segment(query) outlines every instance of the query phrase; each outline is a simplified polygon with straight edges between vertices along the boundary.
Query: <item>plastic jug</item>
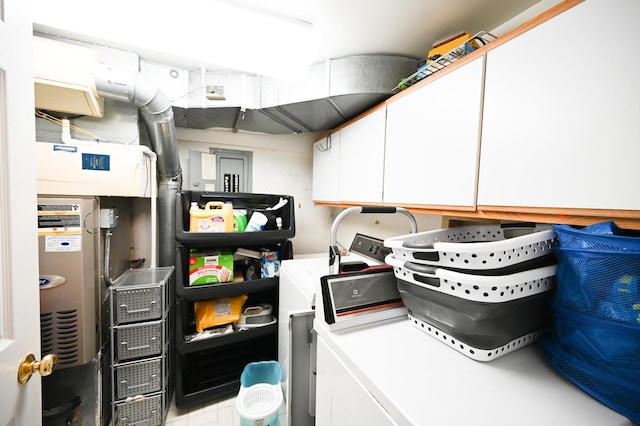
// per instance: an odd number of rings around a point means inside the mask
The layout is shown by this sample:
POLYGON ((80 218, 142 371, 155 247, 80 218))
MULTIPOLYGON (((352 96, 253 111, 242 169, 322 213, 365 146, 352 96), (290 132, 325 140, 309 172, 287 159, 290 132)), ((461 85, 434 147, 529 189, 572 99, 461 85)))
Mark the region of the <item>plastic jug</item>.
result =
POLYGON ((206 203, 204 209, 193 206, 189 209, 190 217, 190 232, 233 232, 234 228, 233 206, 231 202, 224 203, 220 201, 211 201, 206 203))

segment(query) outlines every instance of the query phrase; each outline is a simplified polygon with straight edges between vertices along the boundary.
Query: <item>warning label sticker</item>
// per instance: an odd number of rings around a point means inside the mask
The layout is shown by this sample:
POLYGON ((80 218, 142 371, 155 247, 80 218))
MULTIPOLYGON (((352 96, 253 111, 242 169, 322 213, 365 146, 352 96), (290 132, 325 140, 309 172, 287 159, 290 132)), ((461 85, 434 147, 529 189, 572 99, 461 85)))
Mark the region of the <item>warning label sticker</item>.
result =
POLYGON ((45 252, 74 252, 81 251, 81 235, 45 235, 45 252))
POLYGON ((81 226, 80 205, 76 203, 69 204, 38 204, 38 214, 37 218, 38 224, 38 235, 66 235, 81 234, 81 226))

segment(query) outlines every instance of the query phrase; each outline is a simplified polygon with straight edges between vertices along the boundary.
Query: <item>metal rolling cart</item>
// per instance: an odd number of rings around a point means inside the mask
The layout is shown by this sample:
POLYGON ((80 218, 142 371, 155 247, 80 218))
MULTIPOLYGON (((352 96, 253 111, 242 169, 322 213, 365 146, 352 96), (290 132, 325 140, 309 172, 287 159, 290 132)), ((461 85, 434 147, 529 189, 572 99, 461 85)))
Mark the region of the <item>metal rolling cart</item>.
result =
POLYGON ((174 266, 157 268, 130 270, 123 274, 110 288, 111 306, 111 350, 113 358, 111 371, 112 385, 112 422, 113 426, 136 425, 156 426, 164 423, 170 399, 170 345, 169 332, 171 328, 170 305, 169 301, 173 291, 173 274, 174 266))

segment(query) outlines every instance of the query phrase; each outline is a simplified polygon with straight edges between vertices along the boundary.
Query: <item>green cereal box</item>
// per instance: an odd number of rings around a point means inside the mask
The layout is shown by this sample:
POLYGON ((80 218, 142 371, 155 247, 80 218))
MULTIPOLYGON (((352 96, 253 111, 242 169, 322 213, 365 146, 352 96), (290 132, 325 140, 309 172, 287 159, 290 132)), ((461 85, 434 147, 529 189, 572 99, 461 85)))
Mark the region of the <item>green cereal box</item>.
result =
POLYGON ((230 251, 217 251, 215 252, 191 252, 189 262, 189 285, 191 286, 232 282, 234 278, 233 255, 230 251))

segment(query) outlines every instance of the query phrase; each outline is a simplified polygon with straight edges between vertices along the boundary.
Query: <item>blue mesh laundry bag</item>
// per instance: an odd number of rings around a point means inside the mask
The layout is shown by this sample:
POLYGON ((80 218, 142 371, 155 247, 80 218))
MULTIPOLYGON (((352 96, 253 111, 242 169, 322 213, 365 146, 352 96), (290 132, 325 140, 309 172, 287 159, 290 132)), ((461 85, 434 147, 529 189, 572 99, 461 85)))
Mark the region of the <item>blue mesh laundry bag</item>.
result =
POLYGON ((595 366, 608 373, 625 379, 640 386, 640 369, 638 365, 640 358, 640 326, 621 322, 603 320, 558 306, 552 305, 553 316, 552 327, 553 332, 549 338, 556 344, 576 358, 595 366))
POLYGON ((604 319, 618 319, 624 321, 637 322, 640 311, 634 308, 635 304, 640 303, 640 252, 609 250, 566 249, 558 246, 555 251, 558 262, 556 275, 558 283, 557 290, 553 297, 555 303, 578 311, 595 315, 604 319))
POLYGON ((581 229, 577 229, 566 225, 553 225, 560 244, 554 250, 558 261, 557 276, 557 290, 554 296, 554 303, 572 309, 604 319, 610 319, 640 324, 640 258, 640 233, 622 230, 610 222, 606 222, 581 229))
POLYGON ((582 390, 608 407, 626 417, 636 424, 640 424, 640 386, 636 383, 611 374, 574 356, 549 338, 549 336, 543 336, 540 341, 543 352, 546 358, 554 368, 582 390))
POLYGON ((541 342, 545 356, 556 369, 584 391, 604 404, 635 422, 640 422, 640 232, 621 229, 612 222, 605 222, 582 228, 577 228, 565 225, 553 225, 559 241, 554 251, 558 262, 556 276, 557 282, 556 289, 551 299, 552 313, 552 326, 541 342))
POLYGON ((581 228, 577 228, 567 225, 552 225, 559 241, 559 246, 563 248, 574 249, 601 250, 640 251, 640 231, 623 229, 619 227, 613 222, 603 222, 581 228))

